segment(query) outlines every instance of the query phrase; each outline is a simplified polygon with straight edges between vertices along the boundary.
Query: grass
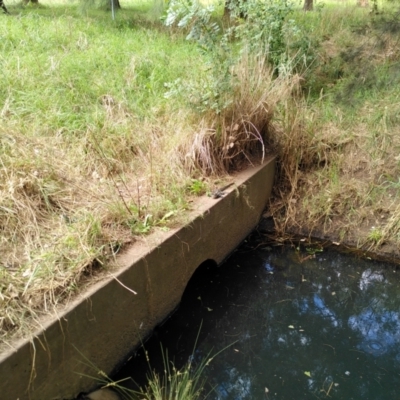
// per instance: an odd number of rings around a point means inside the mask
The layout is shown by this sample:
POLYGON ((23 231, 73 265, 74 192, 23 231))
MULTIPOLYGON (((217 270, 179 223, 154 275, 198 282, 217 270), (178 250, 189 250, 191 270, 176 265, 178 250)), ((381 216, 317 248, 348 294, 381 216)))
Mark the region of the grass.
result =
MULTIPOLYGON (((278 178, 271 209, 279 235, 291 232, 329 234, 333 240, 353 242, 366 249, 398 248, 400 238, 399 177, 400 54, 398 47, 399 23, 392 9, 378 15, 352 5, 328 5, 311 14, 297 11, 291 16, 298 28, 286 30, 290 56, 278 71, 272 71, 263 54, 251 58, 245 51, 239 60, 224 70, 224 61, 232 55, 221 46, 220 52, 210 53, 184 38, 188 31, 164 27, 158 20, 160 3, 125 2, 115 21, 102 10, 63 5, 20 8, 10 5, 11 17, 2 16, 0 64, 3 80, 0 89, 0 253, 0 339, 3 346, 13 337, 26 336, 40 325, 41 317, 67 301, 92 280, 96 271, 106 270, 118 252, 140 235, 179 224, 193 197, 207 193, 215 181, 274 150, 278 155, 278 178)), ((229 24, 215 13, 212 17, 221 27, 229 24)))
POLYGON ((116 253, 142 235, 157 229, 166 229, 182 221, 184 211, 190 208, 191 197, 204 194, 227 173, 252 162, 259 162, 267 150, 264 143, 275 105, 290 93, 290 79, 276 79, 262 58, 250 59, 245 57, 231 69, 235 82, 225 100, 229 106, 222 111, 200 110, 183 94, 168 98, 168 84, 181 79, 181 88, 192 82, 195 89, 210 81, 208 71, 210 58, 196 44, 185 39, 185 32, 165 27, 155 18, 159 13, 158 3, 122 3, 125 8, 113 22, 109 14, 95 9, 82 9, 75 6, 29 7, 9 6, 11 17, 1 16, 0 34, 2 83, 0 90, 0 228, 2 233, 0 241, 0 340, 3 347, 13 338, 30 335, 41 323, 42 316, 50 314, 92 281, 96 271, 107 270, 116 253))
POLYGON ((164 97, 164 83, 189 73, 190 59, 199 57, 197 49, 182 38, 172 38, 150 25, 141 27, 129 13, 115 25, 107 18, 82 17, 74 9, 59 8, 23 11, 19 17, 5 18, 0 28, 3 39, 0 62, 2 71, 0 146, 1 151, 0 224, 3 233, 1 243, 1 290, 2 296, 0 326, 1 335, 23 328, 29 316, 37 318, 77 291, 77 282, 90 275, 93 268, 101 266, 106 259, 113 255, 114 250, 155 225, 163 225, 174 215, 187 208, 186 186, 191 179, 179 165, 179 155, 172 154, 180 135, 186 128, 189 135, 192 128, 185 125, 188 112, 180 103, 169 104, 164 97))
POLYGON ((193 365, 193 359, 189 360, 187 364, 180 370, 177 370, 173 364, 168 359, 168 354, 162 351, 162 355, 164 364, 164 376, 160 376, 153 370, 148 378, 148 385, 141 392, 137 394, 139 398, 147 400, 177 400, 182 399, 189 400, 204 399, 209 396, 204 393, 205 389, 205 371, 208 366, 216 355, 212 356, 209 354, 201 360, 198 365, 193 365))
POLYGON ((180 369, 176 368, 173 362, 169 359, 168 350, 163 349, 160 343, 161 354, 163 365, 163 373, 158 373, 152 369, 150 357, 144 348, 149 371, 147 378, 147 383, 145 387, 140 387, 138 391, 123 386, 124 380, 131 380, 132 376, 120 381, 114 381, 106 374, 100 370, 89 360, 81 354, 85 361, 83 361, 96 372, 96 377, 91 377, 100 387, 99 391, 104 393, 105 399, 107 394, 111 395, 118 392, 119 398, 126 400, 190 400, 207 399, 214 389, 208 387, 206 377, 210 363, 221 353, 236 342, 232 343, 221 350, 215 353, 210 352, 204 355, 197 354, 196 349, 201 328, 200 326, 198 335, 196 339, 193 351, 188 360, 180 369))
POLYGON ((303 95, 295 104, 285 125, 283 137, 277 139, 283 149, 281 174, 286 178, 287 190, 276 193, 275 219, 280 233, 294 232, 310 235, 328 236, 333 240, 355 244, 363 249, 392 252, 398 248, 400 239, 397 177, 399 173, 398 155, 400 150, 399 132, 400 98, 400 54, 398 50, 398 10, 387 4, 380 5, 381 15, 368 14, 368 10, 357 8, 353 6, 323 8, 320 12, 312 14, 298 13, 295 17, 308 34, 311 43, 318 43, 313 62, 303 74, 303 95), (287 196, 282 200, 282 192, 287 196))

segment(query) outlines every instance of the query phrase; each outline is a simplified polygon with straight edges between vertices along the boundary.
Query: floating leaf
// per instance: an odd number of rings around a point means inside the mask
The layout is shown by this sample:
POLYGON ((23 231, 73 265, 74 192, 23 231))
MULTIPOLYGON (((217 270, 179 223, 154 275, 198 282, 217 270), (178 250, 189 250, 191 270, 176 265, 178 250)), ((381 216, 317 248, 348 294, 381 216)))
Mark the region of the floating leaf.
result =
POLYGON ((293 329, 294 329, 294 326, 293 325, 289 325, 288 328, 293 329))
POLYGON ((307 377, 311 378, 311 375, 310 371, 304 371, 304 373, 307 377))
POLYGON ((207 306, 207 310, 210 312, 214 310, 212 309, 208 307, 207 306))

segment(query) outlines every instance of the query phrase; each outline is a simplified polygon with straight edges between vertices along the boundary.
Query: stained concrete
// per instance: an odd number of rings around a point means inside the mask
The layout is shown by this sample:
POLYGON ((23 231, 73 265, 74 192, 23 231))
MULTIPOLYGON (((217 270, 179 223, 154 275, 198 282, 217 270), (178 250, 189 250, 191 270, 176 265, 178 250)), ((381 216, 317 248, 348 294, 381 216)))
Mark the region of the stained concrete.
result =
POLYGON ((274 159, 269 159, 261 166, 241 172, 234 177, 235 185, 226 190, 226 196, 220 199, 213 199, 205 196, 193 204, 193 211, 188 213, 188 221, 183 227, 165 232, 157 232, 136 243, 117 259, 118 267, 112 270, 104 280, 93 285, 80 297, 58 312, 57 318, 45 322, 41 331, 35 333, 33 340, 16 342, 14 349, 0 356, 0 398, 7 400, 46 400, 74 398, 79 392, 88 390, 93 387, 93 380, 83 375, 97 376, 85 358, 102 371, 109 374, 116 369, 127 353, 139 345, 142 338, 146 336, 175 309, 192 274, 203 261, 211 259, 219 263, 228 256, 256 225, 271 193, 274 174, 274 159))

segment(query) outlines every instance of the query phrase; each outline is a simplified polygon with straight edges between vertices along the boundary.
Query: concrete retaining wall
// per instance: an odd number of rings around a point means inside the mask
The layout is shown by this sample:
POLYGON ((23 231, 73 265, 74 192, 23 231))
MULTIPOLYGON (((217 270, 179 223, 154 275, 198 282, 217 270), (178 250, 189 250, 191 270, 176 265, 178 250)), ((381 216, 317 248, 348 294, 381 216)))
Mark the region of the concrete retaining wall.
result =
POLYGON ((33 340, 16 343, 14 350, 0 356, 0 398, 6 400, 46 400, 74 398, 80 391, 85 391, 93 387, 93 380, 82 375, 96 376, 96 371, 86 364, 85 358, 109 375, 130 351, 134 349, 178 304, 188 281, 197 267, 205 260, 212 259, 219 263, 250 233, 257 223, 270 195, 274 176, 274 160, 270 159, 261 166, 242 172, 234 177, 235 185, 229 188, 225 197, 218 199, 204 197, 194 204, 194 211, 188 213, 188 222, 184 227, 166 232, 157 232, 135 244, 118 259, 119 267, 101 281, 94 285, 65 309, 59 311, 58 318, 45 322, 43 331, 37 332, 33 340), (127 287, 138 293, 133 294, 127 287))

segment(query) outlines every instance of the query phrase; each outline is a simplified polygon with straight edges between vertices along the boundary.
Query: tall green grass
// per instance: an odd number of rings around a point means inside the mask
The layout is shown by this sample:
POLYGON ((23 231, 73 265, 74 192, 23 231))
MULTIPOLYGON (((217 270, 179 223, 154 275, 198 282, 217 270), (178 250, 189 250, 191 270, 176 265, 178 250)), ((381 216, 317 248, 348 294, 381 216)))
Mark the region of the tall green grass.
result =
MULTIPOLYGON (((200 326, 193 350, 188 360, 181 368, 177 368, 172 360, 169 359, 168 350, 163 348, 160 342, 161 357, 163 362, 163 371, 156 372, 152 367, 152 362, 144 346, 143 346, 148 366, 147 382, 144 387, 135 390, 124 387, 124 381, 133 380, 131 376, 118 381, 114 381, 103 372, 96 367, 91 361, 81 354, 81 356, 85 359, 84 363, 91 367, 96 373, 96 377, 90 377, 101 387, 97 391, 93 392, 93 398, 105 399, 144 400, 190 400, 207 399, 215 389, 206 384, 208 372, 208 368, 216 357, 235 343, 235 342, 214 353, 211 351, 208 353, 200 356, 196 355, 196 347, 198 342, 201 326, 200 326)), ((89 393, 89 398, 92 398, 89 393)))
POLYGON ((0 322, 1 336, 7 339, 9 332, 18 333, 30 316, 39 321, 41 314, 76 291, 83 272, 102 265, 105 257, 111 257, 115 249, 132 240, 133 235, 147 232, 155 225, 165 225, 171 217, 187 207, 186 187, 191 179, 180 166, 179 155, 171 156, 182 131, 191 132, 190 121, 194 119, 184 102, 172 102, 164 97, 166 82, 190 75, 201 69, 201 56, 196 48, 179 35, 170 36, 161 25, 150 22, 134 11, 126 10, 114 23, 105 12, 85 16, 75 7, 34 9, 12 10, 12 17, 3 17, 0 26, 0 67, 2 71, 2 84, 0 90, 0 163, 1 184, 0 222, 4 239, 0 241, 3 306, 7 309, 0 322))

